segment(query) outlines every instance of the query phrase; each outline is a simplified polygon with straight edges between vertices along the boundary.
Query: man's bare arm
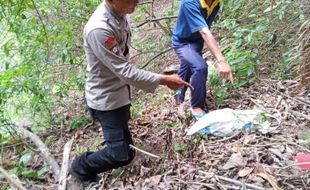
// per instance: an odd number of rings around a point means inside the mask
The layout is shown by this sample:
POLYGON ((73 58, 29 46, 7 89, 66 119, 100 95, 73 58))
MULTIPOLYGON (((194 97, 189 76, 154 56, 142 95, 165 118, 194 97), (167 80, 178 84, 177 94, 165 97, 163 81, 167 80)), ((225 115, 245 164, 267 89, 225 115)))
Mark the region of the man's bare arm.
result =
POLYGON ((226 61, 214 37, 208 27, 205 27, 200 30, 199 31, 207 46, 213 55, 214 55, 218 62, 218 65, 217 63, 219 73, 222 78, 232 78, 232 72, 230 66, 226 61))

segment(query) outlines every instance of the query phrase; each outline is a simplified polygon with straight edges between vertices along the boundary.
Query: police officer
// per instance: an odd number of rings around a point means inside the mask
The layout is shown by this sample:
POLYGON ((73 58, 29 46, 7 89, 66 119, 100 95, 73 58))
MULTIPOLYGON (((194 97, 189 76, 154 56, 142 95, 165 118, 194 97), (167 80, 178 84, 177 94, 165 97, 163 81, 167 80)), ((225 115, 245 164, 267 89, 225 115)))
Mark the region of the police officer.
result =
POLYGON ((105 147, 97 152, 86 152, 74 160, 70 168, 70 173, 78 179, 84 187, 97 182, 98 179, 97 174, 115 168, 129 164, 133 159, 136 153, 129 146, 133 141, 128 126, 128 121, 130 118, 130 89, 129 84, 149 92, 153 92, 160 85, 165 85, 171 89, 175 90, 183 86, 192 87, 175 74, 171 76, 158 74, 138 69, 132 66, 129 59, 129 47, 131 35, 130 27, 127 14, 132 13, 137 5, 138 0, 106 0, 95 11, 87 23, 84 29, 84 46, 86 54, 87 64, 87 75, 85 93, 87 104, 93 117, 99 121, 103 129, 103 133, 105 142, 105 147))
MULTIPOLYGON (((191 93, 191 107, 192 115, 197 118, 201 118, 205 113, 206 83, 208 72, 208 67, 202 56, 202 52, 204 41, 211 52, 217 60, 217 65, 219 73, 222 78, 232 78, 232 74, 230 66, 226 61, 217 43, 209 29, 220 7, 220 0, 182 0, 176 25, 173 32, 172 45, 180 60, 180 68, 178 72, 179 76, 185 81, 190 82, 194 89, 191 93)), ((182 87, 175 96, 178 104, 182 104, 184 101, 185 93, 188 88, 182 87)))

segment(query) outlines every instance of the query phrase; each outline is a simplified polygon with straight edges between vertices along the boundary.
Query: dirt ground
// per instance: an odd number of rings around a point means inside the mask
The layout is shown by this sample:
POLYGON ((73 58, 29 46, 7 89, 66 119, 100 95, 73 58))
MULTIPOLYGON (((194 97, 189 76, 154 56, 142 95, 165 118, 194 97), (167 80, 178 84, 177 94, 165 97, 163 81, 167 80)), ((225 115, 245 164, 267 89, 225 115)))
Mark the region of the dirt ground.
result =
MULTIPOLYGON (((195 121, 189 113, 189 100, 187 99, 185 113, 180 115, 174 101, 173 92, 161 87, 153 94, 146 94, 139 90, 133 89, 133 100, 143 102, 139 110, 139 114, 134 116, 130 122, 130 127, 136 146, 161 158, 154 158, 138 151, 134 161, 129 165, 103 174, 100 183, 95 189, 205 189, 308 189, 310 185, 310 172, 301 170, 295 163, 294 158, 298 153, 310 154, 310 121, 309 117, 310 111, 310 91, 297 96, 291 96, 293 90, 296 85, 296 81, 282 81, 272 80, 266 77, 257 76, 257 80, 255 84, 247 88, 232 90, 221 107, 216 108, 215 99, 211 88, 208 92, 207 104, 210 111, 228 107, 234 109, 251 109, 258 108, 264 110, 269 116, 269 120, 274 131, 267 134, 261 134, 258 130, 245 133, 241 132, 227 138, 220 138, 212 136, 187 136, 186 132, 195 121)), ((92 143, 89 139, 98 138, 98 133, 101 134, 100 126, 96 124, 76 133, 77 143, 87 146, 92 143)), ((167 66, 179 63, 172 51, 154 61, 153 70, 160 72, 167 66)), ((171 1, 164 0, 156 2, 155 12, 164 11, 172 6, 171 1)), ((150 29, 148 35, 160 36, 157 29, 150 29)), ((138 32, 136 37, 142 40, 145 36, 138 32)), ((139 57, 139 61, 148 60, 144 57, 139 57)))
MULTIPOLYGON (((209 111, 223 108, 242 109, 251 109, 258 108, 264 110, 268 115, 273 131, 266 134, 253 130, 249 132, 240 132, 227 138, 222 138, 203 135, 187 136, 186 132, 196 120, 189 114, 189 99, 185 103, 185 111, 180 115, 173 97, 175 93, 162 86, 154 94, 148 94, 133 88, 133 116, 129 124, 136 147, 160 157, 156 158, 138 151, 134 160, 130 165, 102 174, 100 182, 94 189, 160 189, 164 190, 173 189, 249 189, 257 190, 264 189, 310 189, 310 170, 301 170, 293 159, 298 153, 310 154, 310 92, 306 91, 299 95, 291 96, 292 92, 297 82, 292 80, 283 81, 257 76, 257 81, 247 88, 231 90, 222 107, 216 107, 215 100, 212 89, 208 90, 207 104, 209 111), (137 102, 142 105, 137 106, 137 102)), ((75 130, 65 129, 55 129, 39 135, 42 139, 47 136, 53 134, 60 137, 58 141, 48 145, 59 163, 61 163, 63 146, 68 140, 74 137, 73 147, 71 151, 70 161, 77 155, 89 148, 101 149, 102 133, 99 123, 94 123, 75 130)), ((165 67, 178 62, 173 51, 157 59, 152 69, 158 72, 162 71, 165 67)), ((33 189, 56 189, 50 173, 29 187, 33 189)), ((167 0, 156 1, 156 11, 162 11, 172 6, 171 1, 167 0)), ((69 116, 79 113, 83 114, 83 107, 79 110, 69 110, 65 114, 69 116)), ((69 189, 80 189, 69 175, 70 184, 69 189)), ((43 161, 37 156, 36 161, 38 166, 43 165, 43 161)), ((158 30, 150 30, 148 34, 158 34, 158 30)), ((143 56, 137 58, 140 62, 147 59, 143 56)), ((79 104, 83 105, 83 101, 79 100, 79 104)))

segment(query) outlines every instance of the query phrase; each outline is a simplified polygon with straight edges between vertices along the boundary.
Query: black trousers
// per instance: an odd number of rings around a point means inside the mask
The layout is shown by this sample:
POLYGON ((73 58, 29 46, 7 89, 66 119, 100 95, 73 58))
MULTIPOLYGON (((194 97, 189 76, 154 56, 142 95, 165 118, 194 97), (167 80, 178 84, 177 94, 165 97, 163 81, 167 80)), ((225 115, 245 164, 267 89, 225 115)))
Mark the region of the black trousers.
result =
POLYGON ((130 105, 127 105, 120 108, 114 110, 108 111, 102 111, 96 110, 89 108, 91 114, 93 118, 98 120, 102 126, 105 143, 104 144, 104 148, 96 152, 87 152, 83 154, 73 161, 72 165, 72 169, 78 174, 82 177, 92 177, 99 173, 122 166, 129 164, 133 159, 135 155, 135 151, 130 148, 129 144, 133 145, 133 141, 128 126, 128 121, 130 118, 130 105))

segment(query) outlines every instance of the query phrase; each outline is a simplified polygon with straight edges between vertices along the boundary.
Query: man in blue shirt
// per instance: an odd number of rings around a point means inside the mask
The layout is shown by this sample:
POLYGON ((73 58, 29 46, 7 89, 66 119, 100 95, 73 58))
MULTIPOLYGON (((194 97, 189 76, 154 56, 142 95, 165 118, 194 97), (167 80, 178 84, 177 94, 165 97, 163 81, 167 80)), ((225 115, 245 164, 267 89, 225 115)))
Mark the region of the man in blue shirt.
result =
MULTIPOLYGON (((209 29, 220 7, 220 0, 182 0, 178 17, 175 28, 173 32, 172 45, 180 60, 180 68, 178 72, 179 76, 185 81, 190 82, 194 89, 191 93, 191 110, 192 114, 196 119, 201 117, 205 114, 204 105, 205 107, 206 89, 206 82, 208 74, 208 66, 202 56, 202 52, 204 41, 211 52, 217 60, 217 65, 219 73, 222 78, 231 78, 232 74, 230 66, 226 61, 214 37, 209 29)), ((176 97, 177 103, 180 104, 184 102, 185 93, 188 88, 182 87, 176 97)))

